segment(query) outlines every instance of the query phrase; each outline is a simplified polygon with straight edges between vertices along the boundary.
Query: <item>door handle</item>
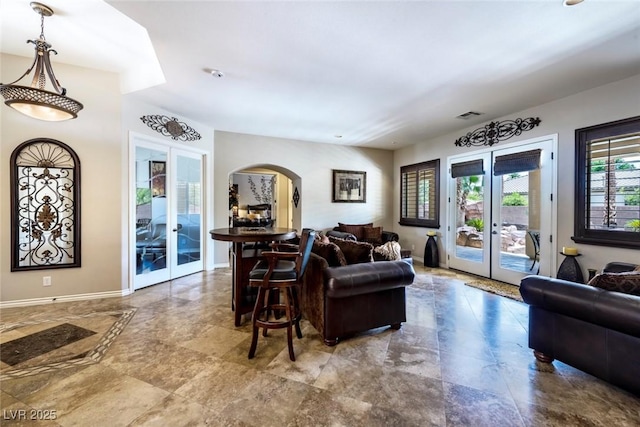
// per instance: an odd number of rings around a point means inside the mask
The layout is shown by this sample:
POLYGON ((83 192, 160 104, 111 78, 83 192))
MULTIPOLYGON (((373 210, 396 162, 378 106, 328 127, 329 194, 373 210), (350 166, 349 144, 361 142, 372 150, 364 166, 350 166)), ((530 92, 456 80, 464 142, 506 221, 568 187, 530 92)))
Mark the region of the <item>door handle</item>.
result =
POLYGON ((497 233, 498 235, 498 232, 494 230, 493 232, 492 230, 492 234, 496 235, 497 233))

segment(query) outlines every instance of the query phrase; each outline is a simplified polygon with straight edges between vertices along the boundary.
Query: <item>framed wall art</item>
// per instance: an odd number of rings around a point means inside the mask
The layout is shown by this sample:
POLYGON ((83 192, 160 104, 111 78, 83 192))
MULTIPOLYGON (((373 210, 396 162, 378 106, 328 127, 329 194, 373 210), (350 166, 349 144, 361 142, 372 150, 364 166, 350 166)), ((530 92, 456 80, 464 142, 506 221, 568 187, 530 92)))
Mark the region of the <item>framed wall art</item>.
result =
POLYGON ((166 195, 166 162, 162 161, 151 161, 150 164, 151 191, 153 197, 162 197, 166 195))
POLYGON ((332 201, 335 203, 366 203, 366 172, 362 171, 333 170, 333 197, 332 201))

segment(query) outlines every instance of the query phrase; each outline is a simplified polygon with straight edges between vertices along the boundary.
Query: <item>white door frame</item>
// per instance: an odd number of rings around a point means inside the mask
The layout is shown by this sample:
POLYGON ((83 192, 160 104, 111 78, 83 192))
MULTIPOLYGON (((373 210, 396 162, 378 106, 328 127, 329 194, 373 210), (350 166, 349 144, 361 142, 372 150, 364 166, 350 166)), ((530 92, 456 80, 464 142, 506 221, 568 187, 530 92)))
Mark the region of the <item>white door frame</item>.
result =
MULTIPOLYGON (((447 207, 448 228, 445 233, 446 237, 446 264, 447 268, 462 269, 458 260, 451 267, 451 258, 455 255, 456 231, 455 211, 456 207, 456 193, 455 182, 450 176, 451 165, 458 162, 478 158, 488 159, 492 162, 492 153, 498 151, 515 151, 526 150, 526 146, 549 141, 554 160, 557 160, 558 134, 553 134, 536 138, 481 149, 468 153, 448 157, 446 176, 448 200, 447 207)), ((541 260, 539 275, 552 276, 556 270, 557 234, 557 161, 552 161, 551 165, 552 177, 542 177, 550 180, 551 195, 546 195, 542 197, 549 197, 550 215, 545 217, 541 227, 548 227, 549 232, 540 235, 540 253, 545 255, 544 260, 541 260)), ((493 207, 491 203, 491 196, 493 185, 491 173, 493 166, 484 161, 485 175, 488 180, 484 198, 486 207, 491 207, 492 209, 484 209, 486 225, 483 232, 484 241, 489 241, 492 229, 489 216, 493 207)), ((485 262, 480 266, 468 265, 464 265, 465 271, 484 276, 491 272, 491 265, 487 264, 494 255, 485 250, 485 262)), ((498 276, 503 280, 515 281, 515 277, 498 276)), ((544 163, 550 159, 542 159, 544 163)))
MULTIPOLYGON (((170 224, 174 219, 168 218, 166 231, 168 260, 166 269, 150 273, 148 282, 136 288, 136 227, 135 223, 136 217, 136 196, 134 186, 136 179, 136 146, 144 147, 159 151, 164 151, 167 155, 167 161, 169 161, 173 151, 195 154, 201 157, 202 208, 201 217, 201 253, 202 269, 206 269, 207 261, 207 246, 206 241, 207 235, 206 228, 208 213, 207 204, 208 184, 206 179, 207 175, 206 170, 209 164, 206 151, 173 143, 136 132, 129 132, 129 157, 128 164, 129 170, 127 187, 128 195, 128 240, 127 245, 129 253, 128 284, 129 293, 133 293, 135 290, 177 277, 171 274, 171 248, 176 246, 172 243, 172 234, 170 224)), ((167 170, 167 175, 166 179, 167 185, 173 185, 175 181, 171 170, 167 170)), ((167 214, 172 216, 172 209, 168 209, 167 214)))

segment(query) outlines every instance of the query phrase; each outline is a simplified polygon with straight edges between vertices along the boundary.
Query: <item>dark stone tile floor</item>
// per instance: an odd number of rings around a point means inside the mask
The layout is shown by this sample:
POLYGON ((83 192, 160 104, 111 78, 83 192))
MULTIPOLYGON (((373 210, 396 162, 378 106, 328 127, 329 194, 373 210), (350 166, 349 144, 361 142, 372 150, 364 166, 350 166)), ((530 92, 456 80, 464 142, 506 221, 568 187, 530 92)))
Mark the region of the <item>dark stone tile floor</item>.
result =
MULTIPOLYGON (((73 317, 84 321, 80 326, 93 331, 91 324, 102 320, 102 331, 110 326, 93 313, 136 311, 96 364, 49 369, 19 377, 4 378, 0 385, 0 425, 100 426, 323 426, 640 426, 640 398, 557 361, 550 365, 537 362, 527 347, 528 310, 526 304, 463 285, 464 275, 441 269, 428 269, 416 264, 417 279, 407 292, 407 321, 398 332, 383 327, 350 338, 333 347, 325 347, 317 332, 307 322, 303 322, 303 340, 294 339, 297 362, 289 362, 284 331, 271 331, 268 338, 260 336, 256 358, 247 360, 250 337, 248 322, 235 328, 231 308, 231 273, 227 268, 201 273, 143 289, 128 297, 6 309, 2 311, 2 323, 26 323, 73 317)), ((20 337, 16 329, 0 334, 2 344, 20 337)), ((1 372, 15 368, 5 364, 1 372)))

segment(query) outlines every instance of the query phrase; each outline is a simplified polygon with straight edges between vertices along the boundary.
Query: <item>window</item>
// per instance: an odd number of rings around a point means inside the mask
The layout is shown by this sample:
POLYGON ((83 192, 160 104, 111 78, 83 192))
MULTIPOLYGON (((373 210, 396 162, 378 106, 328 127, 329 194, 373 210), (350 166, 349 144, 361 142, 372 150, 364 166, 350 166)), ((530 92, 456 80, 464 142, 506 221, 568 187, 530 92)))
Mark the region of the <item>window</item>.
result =
POLYGON ((640 116, 632 118, 576 130, 576 190, 574 232, 573 240, 579 243, 634 248, 640 248, 640 116))
POLYGON ((401 195, 400 224, 403 225, 436 228, 440 228, 439 219, 439 159, 430 161, 401 167, 401 195))

